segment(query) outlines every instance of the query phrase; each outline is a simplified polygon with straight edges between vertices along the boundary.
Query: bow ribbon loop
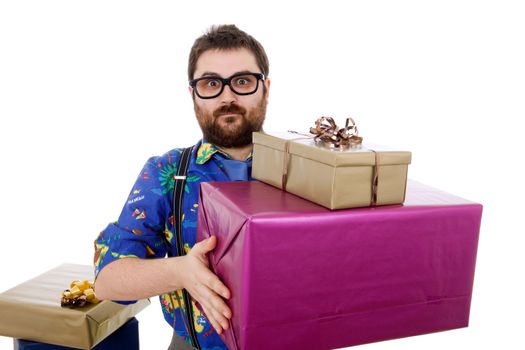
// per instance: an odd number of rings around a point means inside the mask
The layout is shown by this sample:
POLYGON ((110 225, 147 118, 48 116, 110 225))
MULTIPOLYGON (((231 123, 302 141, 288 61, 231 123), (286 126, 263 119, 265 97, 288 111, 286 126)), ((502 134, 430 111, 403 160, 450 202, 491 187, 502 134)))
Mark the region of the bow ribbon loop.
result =
POLYGON ((363 139, 362 137, 358 136, 358 131, 354 120, 350 117, 346 119, 345 127, 339 128, 332 117, 322 116, 316 120, 315 127, 310 127, 310 133, 315 135, 314 140, 324 146, 331 148, 342 148, 355 147, 361 144, 363 139))

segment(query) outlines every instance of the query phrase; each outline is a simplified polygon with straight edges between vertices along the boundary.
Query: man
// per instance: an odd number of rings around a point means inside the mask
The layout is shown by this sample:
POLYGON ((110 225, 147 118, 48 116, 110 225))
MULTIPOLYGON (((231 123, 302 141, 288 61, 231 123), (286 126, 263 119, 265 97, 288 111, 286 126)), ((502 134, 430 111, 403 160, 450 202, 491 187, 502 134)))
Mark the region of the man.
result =
MULTIPOLYGON (((203 139, 196 144, 191 155, 183 200, 182 234, 186 255, 177 256, 174 228, 174 212, 172 206, 174 178, 182 149, 172 150, 162 156, 148 159, 131 192, 118 221, 107 226, 95 241, 95 290, 98 298, 120 301, 130 301, 159 295, 165 319, 174 327, 175 332, 193 346, 205 349, 227 349, 218 335, 227 329, 232 313, 225 301, 230 298, 230 291, 209 269, 206 254, 214 249, 216 244, 216 236, 196 243, 196 226, 200 182, 251 180, 252 131, 262 131, 270 85, 268 78, 269 64, 265 51, 258 41, 233 25, 215 26, 195 41, 189 56, 188 76, 190 81, 189 91, 193 99, 195 114, 203 133, 203 139), (192 297, 193 332, 190 327, 182 294, 183 287, 192 297), (175 257, 165 258, 167 253, 175 257)), ((175 335, 170 349, 184 349, 175 335)))

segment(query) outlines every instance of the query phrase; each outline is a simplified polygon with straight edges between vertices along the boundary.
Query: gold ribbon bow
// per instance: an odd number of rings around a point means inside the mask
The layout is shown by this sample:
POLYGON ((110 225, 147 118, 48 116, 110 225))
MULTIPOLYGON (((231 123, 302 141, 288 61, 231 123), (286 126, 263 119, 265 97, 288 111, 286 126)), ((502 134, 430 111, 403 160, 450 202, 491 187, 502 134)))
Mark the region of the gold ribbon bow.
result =
POLYGON ((330 148, 344 148, 353 147, 361 144, 363 139, 362 137, 358 136, 358 131, 354 120, 350 117, 346 119, 345 127, 339 128, 332 117, 327 117, 323 116, 315 121, 315 127, 310 128, 310 133, 315 135, 314 140, 319 143, 330 148))

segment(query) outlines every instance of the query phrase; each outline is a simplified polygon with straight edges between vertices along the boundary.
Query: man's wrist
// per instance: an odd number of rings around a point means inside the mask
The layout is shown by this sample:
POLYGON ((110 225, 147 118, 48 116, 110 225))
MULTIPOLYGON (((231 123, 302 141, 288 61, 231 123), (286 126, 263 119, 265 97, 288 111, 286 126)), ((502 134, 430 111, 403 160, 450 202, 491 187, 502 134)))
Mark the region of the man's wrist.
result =
POLYGON ((184 288, 184 284, 185 278, 184 279, 185 267, 184 269, 185 256, 180 257, 171 257, 166 259, 162 259, 164 267, 164 275, 167 276, 167 284, 170 290, 173 291, 184 288))

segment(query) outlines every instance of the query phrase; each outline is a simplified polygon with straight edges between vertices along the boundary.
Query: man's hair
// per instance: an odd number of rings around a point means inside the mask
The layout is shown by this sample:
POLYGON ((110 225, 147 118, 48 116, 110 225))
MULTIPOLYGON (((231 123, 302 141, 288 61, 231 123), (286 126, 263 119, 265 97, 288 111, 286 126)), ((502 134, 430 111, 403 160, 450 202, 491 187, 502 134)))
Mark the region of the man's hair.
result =
POLYGON ((263 46, 254 38, 245 32, 239 29, 234 25, 214 25, 204 34, 195 40, 189 55, 188 72, 188 79, 192 81, 196 68, 197 60, 206 50, 228 50, 245 48, 252 52, 262 73, 267 77, 269 73, 269 62, 263 46))

